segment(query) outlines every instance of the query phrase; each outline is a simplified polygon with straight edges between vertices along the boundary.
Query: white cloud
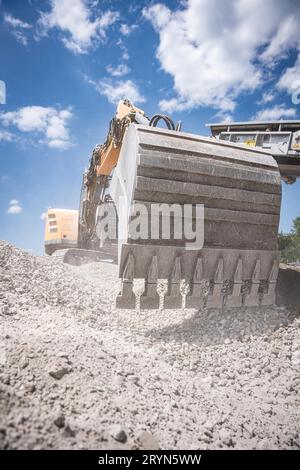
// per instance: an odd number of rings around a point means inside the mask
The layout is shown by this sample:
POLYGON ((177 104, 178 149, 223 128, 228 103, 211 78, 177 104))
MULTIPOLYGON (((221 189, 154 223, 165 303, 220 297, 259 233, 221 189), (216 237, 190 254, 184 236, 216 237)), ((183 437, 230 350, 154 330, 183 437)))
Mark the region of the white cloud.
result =
POLYGON ((291 118, 291 119, 295 118, 296 114, 296 109, 294 108, 286 108, 285 105, 281 104, 282 105, 275 105, 274 107, 270 108, 266 108, 259 111, 258 112, 255 117, 255 120, 264 121, 270 121, 275 120, 286 119, 291 118))
POLYGON ((6 83, 2 80, 0 80, 0 104, 6 104, 6 83))
POLYGON ((17 41, 23 45, 27 45, 28 41, 27 36, 25 32, 32 28, 32 25, 19 19, 8 13, 7 13, 5 14, 4 15, 4 23, 9 26, 11 34, 12 33, 13 34, 17 41))
POLYGON ((292 67, 287 68, 286 70, 280 78, 279 82, 278 82, 277 86, 280 90, 284 90, 291 93, 295 88, 295 86, 299 86, 300 74, 300 52, 295 63, 292 67), (294 85, 297 83, 298 81, 298 85, 294 85))
POLYGON ((125 35, 123 36, 128 36, 134 32, 138 27, 136 24, 129 25, 125 24, 121 24, 120 29, 121 34, 125 35))
POLYGON ((15 28, 28 29, 29 29, 33 26, 32 25, 17 18, 10 14, 5 14, 4 17, 4 22, 15 28))
POLYGON ((261 99, 256 103, 258 104, 266 104, 272 102, 276 98, 276 94, 272 91, 266 91, 268 92, 264 92, 261 99))
POLYGON ((43 220, 45 220, 47 216, 47 214, 48 213, 44 212, 40 215, 40 219, 43 220))
POLYGON ((42 133, 45 139, 45 143, 51 148, 62 149, 70 148, 71 144, 68 127, 67 128, 68 122, 72 116, 72 112, 68 109, 58 110, 52 107, 32 106, 26 106, 16 111, 12 111, 0 114, 0 121, 6 126, 15 126, 20 132, 31 132, 42 133))
POLYGON ((41 36, 47 34, 50 29, 57 28, 61 33, 61 40, 66 47, 76 54, 87 53, 90 48, 97 42, 105 39, 108 28, 119 18, 119 13, 109 10, 93 19, 93 5, 89 4, 87 0, 50 0, 51 12, 41 13, 38 24, 41 36))
MULTIPOLYGON (((267 47, 260 57, 264 60, 269 61, 276 62, 282 58, 285 58, 289 49, 300 46, 299 29, 299 23, 300 17, 299 4, 292 0, 287 2, 285 11, 282 11, 283 15, 279 20, 277 24, 277 27, 267 47)), ((275 6, 280 14, 281 9, 278 5, 275 6)), ((274 3, 278 3, 278 1, 274 3)))
POLYGON ((121 81, 115 81, 104 79, 97 82, 90 80, 87 81, 94 86, 98 92, 107 97, 108 101, 114 104, 118 102, 119 100, 128 99, 135 104, 145 102, 145 98, 141 94, 136 84, 131 80, 121 81))
POLYGON ((252 92, 270 77, 274 63, 285 56, 293 47, 299 47, 300 41, 299 29, 300 15, 299 1, 293 0, 224 0, 187 0, 174 12, 166 6, 159 3, 144 9, 143 14, 152 24, 159 35, 160 40, 157 52, 157 57, 163 70, 174 79, 174 95, 169 99, 163 99, 160 103, 161 109, 167 111, 182 110, 202 106, 211 106, 226 112, 234 110, 238 96, 244 92, 252 92))
POLYGON ((113 76, 119 77, 129 73, 130 72, 130 68, 126 65, 128 64, 119 64, 118 66, 114 68, 112 65, 108 65, 106 68, 107 72, 111 74, 113 76))
POLYGON ((21 206, 19 205, 19 201, 15 199, 12 199, 9 203, 9 208, 7 209, 7 213, 10 214, 20 214, 22 211, 23 210, 21 206))
POLYGON ((193 105, 188 105, 188 103, 182 99, 182 100, 178 98, 173 98, 171 99, 164 99, 160 100, 159 105, 161 109, 162 110, 166 112, 171 113, 175 111, 181 111, 185 110, 190 107, 193 107, 193 105))
POLYGON ((10 214, 20 214, 22 211, 22 207, 18 205, 12 205, 14 206, 10 206, 7 210, 7 213, 10 214))
POLYGON ((2 130, 0 130, 0 142, 2 141, 11 142, 13 139, 14 138, 14 134, 10 132, 2 130))
POLYGON ((120 37, 116 43, 118 47, 119 46, 122 52, 122 59, 125 61, 129 60, 130 57, 127 49, 125 45, 124 44, 123 40, 120 37))
POLYGON ((217 119, 218 122, 226 123, 235 121, 234 120, 234 118, 232 114, 220 111, 213 116, 214 120, 215 123, 217 119))

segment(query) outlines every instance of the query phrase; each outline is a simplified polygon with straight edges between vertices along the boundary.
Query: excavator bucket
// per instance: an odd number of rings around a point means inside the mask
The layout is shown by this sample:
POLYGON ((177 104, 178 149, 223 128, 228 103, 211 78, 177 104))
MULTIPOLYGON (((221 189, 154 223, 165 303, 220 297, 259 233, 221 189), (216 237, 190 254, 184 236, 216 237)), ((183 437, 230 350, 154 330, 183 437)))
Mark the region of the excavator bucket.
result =
POLYGON ((198 308, 202 307, 216 308, 267 305, 275 303, 275 291, 279 262, 277 239, 281 198, 281 181, 277 164, 271 155, 253 148, 185 133, 146 126, 131 124, 126 131, 118 162, 110 186, 110 194, 118 210, 119 258, 119 275, 122 280, 122 290, 116 301, 119 308, 136 308, 136 299, 133 287, 134 279, 145 279, 145 290, 140 299, 140 308, 159 308, 160 302, 157 287, 159 280, 166 279, 168 285, 163 300, 164 308, 198 308), (183 284, 188 287, 183 295, 183 284))

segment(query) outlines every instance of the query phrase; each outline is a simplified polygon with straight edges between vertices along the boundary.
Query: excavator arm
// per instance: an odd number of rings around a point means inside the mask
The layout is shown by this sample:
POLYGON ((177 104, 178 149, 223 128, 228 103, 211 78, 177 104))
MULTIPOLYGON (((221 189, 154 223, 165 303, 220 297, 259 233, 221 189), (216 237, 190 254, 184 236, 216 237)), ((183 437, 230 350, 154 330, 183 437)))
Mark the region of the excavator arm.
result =
POLYGON ((131 104, 129 100, 119 101, 115 117, 110 121, 108 134, 105 143, 97 146, 93 150, 88 169, 84 172, 81 193, 79 213, 78 246, 85 249, 97 249, 99 246, 99 240, 96 233, 96 229, 97 209, 100 204, 107 201, 110 196, 106 193, 113 170, 117 164, 125 132, 128 126, 133 122, 148 123, 148 119, 145 116, 144 112, 131 104))
MULTIPOLYGON (((108 134, 104 144, 98 145, 94 148, 88 169, 84 173, 81 193, 79 215, 78 244, 79 248, 97 250, 99 247, 99 239, 96 233, 97 215, 97 210, 101 203, 110 201, 110 196, 107 190, 109 186, 113 171, 118 162, 119 157, 126 130, 132 123, 154 127, 157 125, 160 120, 164 121, 168 129, 175 130, 175 125, 168 116, 157 114, 150 119, 146 117, 144 111, 136 107, 128 100, 119 101, 115 117, 110 121, 108 134)), ((180 131, 181 123, 178 123, 176 129, 180 131)))

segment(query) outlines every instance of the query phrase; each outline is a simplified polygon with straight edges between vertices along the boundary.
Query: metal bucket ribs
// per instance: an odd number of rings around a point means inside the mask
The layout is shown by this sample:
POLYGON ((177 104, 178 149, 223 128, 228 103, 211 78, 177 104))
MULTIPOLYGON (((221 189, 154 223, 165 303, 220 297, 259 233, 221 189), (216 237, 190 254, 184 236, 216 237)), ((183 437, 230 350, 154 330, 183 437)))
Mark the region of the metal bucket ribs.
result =
MULTIPOLYGON (((275 303, 275 291, 279 262, 277 239, 281 198, 281 183, 277 163, 270 155, 246 147, 189 134, 132 124, 127 130, 118 163, 111 183, 111 195, 117 207, 119 219, 119 275, 122 280, 122 290, 117 299, 117 306, 121 308, 135 308, 136 300, 133 290, 133 279, 145 279, 145 290, 140 299, 140 308, 159 308, 159 297, 157 291, 157 282, 161 279, 168 279, 168 288, 163 300, 165 308, 179 308, 183 305, 188 308, 216 308, 267 305, 275 303), (186 243, 190 241, 183 236, 179 239, 151 238, 151 234, 137 239, 132 237, 130 226, 136 205, 143 204, 146 212, 140 211, 140 220, 148 221, 154 204, 177 204, 183 208, 187 204, 204 204, 204 246, 200 249, 187 249, 186 243), (183 298, 180 287, 182 279, 189 283, 189 293, 183 298)), ((195 227, 197 222, 197 215, 193 212, 192 221, 195 227)), ((176 223, 176 213, 171 225, 176 223)))

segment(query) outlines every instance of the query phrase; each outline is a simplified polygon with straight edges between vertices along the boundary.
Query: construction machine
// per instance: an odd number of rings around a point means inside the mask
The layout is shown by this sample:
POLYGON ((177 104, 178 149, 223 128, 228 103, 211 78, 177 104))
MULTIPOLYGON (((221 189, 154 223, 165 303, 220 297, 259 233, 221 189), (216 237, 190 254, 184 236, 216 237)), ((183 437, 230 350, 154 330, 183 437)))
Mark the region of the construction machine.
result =
POLYGON ((291 183, 300 173, 299 137, 300 121, 275 123, 251 123, 211 125, 212 137, 205 137, 181 132, 181 123, 176 124, 167 116, 158 114, 150 118, 125 99, 119 103, 116 115, 111 121, 106 142, 94 148, 88 169, 84 173, 79 212, 77 248, 65 252, 65 261, 79 263, 80 258, 91 258, 118 251, 119 276, 122 280, 122 289, 116 300, 118 308, 135 308, 137 300, 132 286, 135 279, 145 279, 145 289, 139 300, 140 308, 155 309, 163 304, 164 308, 181 308, 183 304, 187 308, 216 308, 267 305, 275 303, 275 290, 279 264, 277 238, 281 199, 281 178, 291 183), (162 300, 158 293, 158 282, 162 279, 167 280, 167 289, 162 300), (279 145, 268 148, 267 143, 275 141, 279 145), (283 140, 286 153, 281 152, 283 140), (160 121, 166 128, 157 127, 160 121))
POLYGON ((46 214, 45 221, 45 253, 49 255, 56 253, 60 250, 77 247, 78 229, 78 211, 72 210, 49 208, 46 214))

